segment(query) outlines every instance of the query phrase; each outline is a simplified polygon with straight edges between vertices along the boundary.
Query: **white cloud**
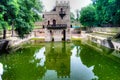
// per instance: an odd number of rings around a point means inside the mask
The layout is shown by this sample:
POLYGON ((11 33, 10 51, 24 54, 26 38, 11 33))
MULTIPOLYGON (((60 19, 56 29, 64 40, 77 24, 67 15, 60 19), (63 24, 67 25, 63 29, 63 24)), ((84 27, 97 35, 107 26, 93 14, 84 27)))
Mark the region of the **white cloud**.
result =
POLYGON ((50 11, 52 8, 53 10, 53 8, 55 5, 56 0, 40 0, 43 2, 44 8, 46 11, 50 11))

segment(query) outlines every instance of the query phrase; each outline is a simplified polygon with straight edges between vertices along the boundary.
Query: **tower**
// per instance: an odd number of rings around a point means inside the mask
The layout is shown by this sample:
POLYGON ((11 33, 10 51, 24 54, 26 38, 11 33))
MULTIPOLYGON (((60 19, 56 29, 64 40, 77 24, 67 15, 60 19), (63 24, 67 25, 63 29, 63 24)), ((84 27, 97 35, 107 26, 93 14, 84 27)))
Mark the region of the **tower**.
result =
POLYGON ((63 41, 61 40, 67 41, 71 39, 70 24, 70 6, 69 1, 56 1, 56 5, 50 12, 46 12, 43 14, 44 18, 45 35, 45 41, 63 41))

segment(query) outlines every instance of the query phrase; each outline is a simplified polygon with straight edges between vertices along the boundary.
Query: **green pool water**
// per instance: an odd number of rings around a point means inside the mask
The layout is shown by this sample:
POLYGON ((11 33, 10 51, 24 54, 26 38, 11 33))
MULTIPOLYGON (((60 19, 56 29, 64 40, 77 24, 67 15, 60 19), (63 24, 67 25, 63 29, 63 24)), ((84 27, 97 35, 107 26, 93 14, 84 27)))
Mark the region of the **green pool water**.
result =
POLYGON ((9 54, 5 54, 0 56, 0 62, 3 66, 3 74, 0 74, 1 79, 0 80, 120 80, 120 55, 119 51, 114 51, 98 45, 91 43, 81 43, 81 41, 66 42, 46 43, 42 43, 38 41, 34 40, 36 41, 31 41, 27 43, 20 49, 13 53, 9 54))

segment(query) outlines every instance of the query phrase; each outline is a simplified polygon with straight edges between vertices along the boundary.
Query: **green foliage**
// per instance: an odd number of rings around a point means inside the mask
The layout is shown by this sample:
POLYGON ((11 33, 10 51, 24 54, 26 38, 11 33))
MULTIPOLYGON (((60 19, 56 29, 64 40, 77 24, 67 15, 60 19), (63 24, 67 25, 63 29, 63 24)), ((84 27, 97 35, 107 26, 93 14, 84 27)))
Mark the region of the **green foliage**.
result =
MULTIPOLYGON (((109 24, 107 23, 111 22, 111 20, 109 16, 110 16, 109 13, 107 13, 108 8, 105 6, 108 5, 108 0, 103 0, 105 1, 98 0, 95 5, 96 9, 96 17, 97 23, 100 27, 101 26, 105 24, 109 24), (106 15, 105 16, 105 14, 106 14, 106 15)), ((109 7, 110 7, 110 6, 109 5, 109 7)))
POLYGON ((22 19, 17 18, 16 21, 16 25, 15 23, 17 33, 19 34, 19 37, 24 38, 25 33, 26 34, 30 34, 28 33, 31 32, 33 28, 32 25, 33 27, 32 23, 28 23, 26 22, 22 19))
POLYGON ((5 7, 4 6, 0 4, 0 29, 2 29, 5 24, 5 20, 4 22, 3 16, 5 12, 5 7))
POLYGON ((2 0, 0 3, 0 27, 6 27, 8 26, 4 26, 3 23, 8 22, 6 23, 10 26, 13 25, 16 31, 21 38, 22 38, 27 34, 29 34, 32 30, 34 26, 34 24, 33 26, 34 22, 40 19, 41 19, 38 14, 40 11, 41 13, 43 6, 42 8, 42 4, 40 0, 2 0))
POLYGON ((80 21, 83 26, 90 26, 90 27, 94 26, 95 20, 95 8, 91 5, 88 6, 83 8, 80 12, 81 16, 80 17, 80 21))
POLYGON ((19 14, 16 16, 18 16, 15 20, 15 25, 16 29, 15 29, 19 36, 23 38, 24 36, 24 34, 28 34, 29 32, 30 30, 31 32, 31 27, 29 26, 30 24, 30 20, 31 22, 32 17, 30 9, 30 3, 28 6, 28 3, 24 2, 22 1, 24 0, 19 1, 19 3, 20 5, 24 5, 25 6, 20 6, 20 9, 19 14))
POLYGON ((93 4, 91 5, 93 5, 95 9, 93 10, 93 8, 89 8, 90 6, 89 6, 85 8, 82 9, 80 13, 81 13, 81 15, 80 22, 85 26, 89 26, 93 25, 100 26, 106 26, 107 27, 112 26, 110 27, 115 26, 120 26, 120 1, 118 0, 92 0, 93 2, 93 4), (92 11, 96 10, 95 11, 95 20, 94 18, 95 21, 88 20, 93 18, 90 18, 94 16, 89 16, 92 14, 86 14, 92 12, 92 11), (86 11, 85 13, 86 8, 88 8, 88 11, 89 12, 86 11), (90 24, 90 25, 87 24, 91 23, 90 24))
POLYGON ((39 16, 34 10, 39 11, 43 10, 42 9, 42 6, 39 0, 29 0, 23 1, 25 0, 21 0, 17 3, 19 3, 19 5, 23 5, 25 6, 20 6, 20 10, 18 16, 19 17, 15 19, 15 22, 16 30, 19 35, 19 36, 23 38, 25 34, 29 34, 32 30, 34 26, 33 24, 35 21, 40 19, 39 16))
POLYGON ((71 12, 70 15, 71 22, 74 22, 75 21, 75 17, 74 13, 71 12))
POLYGON ((96 16, 97 24, 100 26, 120 26, 120 14, 119 16, 120 12, 119 14, 120 7, 119 3, 120 5, 120 2, 117 0, 96 0, 96 4, 94 4, 94 5, 96 9, 96 16))

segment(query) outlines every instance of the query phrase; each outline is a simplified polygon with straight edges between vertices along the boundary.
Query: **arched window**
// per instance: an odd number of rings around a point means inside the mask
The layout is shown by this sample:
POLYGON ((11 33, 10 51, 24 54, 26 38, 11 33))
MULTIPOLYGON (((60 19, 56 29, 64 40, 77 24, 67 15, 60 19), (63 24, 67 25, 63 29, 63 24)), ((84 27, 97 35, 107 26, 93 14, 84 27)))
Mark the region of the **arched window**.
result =
POLYGON ((53 20, 53 24, 55 27, 56 24, 56 20, 54 18, 53 20))
POLYGON ((50 21, 48 19, 48 25, 50 25, 50 21))
POLYGON ((44 18, 44 14, 42 17, 44 18))
POLYGON ((62 7, 60 10, 61 15, 62 14, 66 14, 65 13, 63 9, 62 7))
POLYGON ((63 8, 61 8, 61 12, 63 12, 63 8))

